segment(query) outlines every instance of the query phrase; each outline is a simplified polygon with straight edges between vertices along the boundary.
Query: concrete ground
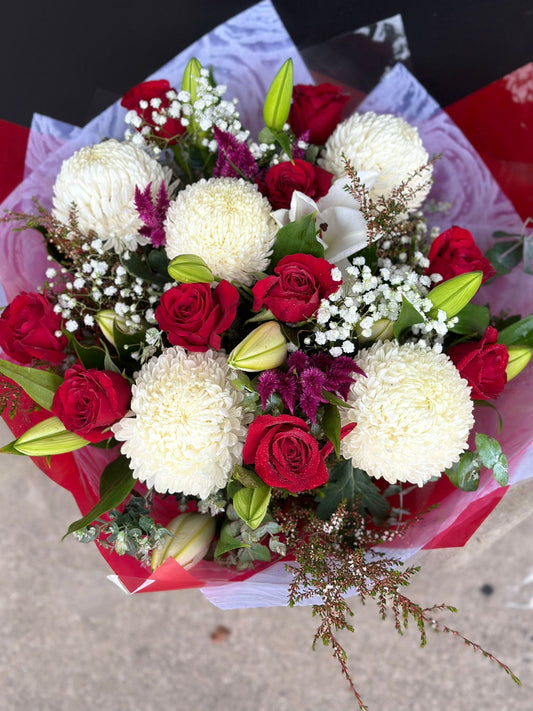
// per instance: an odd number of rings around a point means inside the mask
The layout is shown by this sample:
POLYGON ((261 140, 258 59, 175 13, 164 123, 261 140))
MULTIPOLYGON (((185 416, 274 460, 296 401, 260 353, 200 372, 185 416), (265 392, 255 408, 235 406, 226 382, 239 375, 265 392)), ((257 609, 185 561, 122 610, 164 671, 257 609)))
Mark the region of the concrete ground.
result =
MULTIPOLYGON (((316 626, 309 609, 270 608, 222 611, 212 606, 197 590, 127 596, 105 578, 109 570, 93 545, 82 545, 71 538, 60 542, 66 527, 79 514, 69 494, 53 484, 24 457, 5 456, 0 462, 2 575, 0 581, 0 623, 4 641, 0 648, 0 711, 140 711, 171 709, 234 711, 350 711, 358 707, 328 648, 309 648, 316 626)), ((414 629, 401 639, 390 621, 381 622, 373 606, 363 607, 354 599, 356 633, 344 637, 354 681, 371 711, 532 711, 533 699, 533 481, 512 490, 464 549, 425 553, 422 572, 410 588, 410 597, 426 605, 444 602, 460 608, 449 623, 507 663, 523 681, 519 688, 497 665, 451 637, 430 632, 428 646, 421 650, 414 629)), ((0 442, 11 439, 2 423, 0 442)))

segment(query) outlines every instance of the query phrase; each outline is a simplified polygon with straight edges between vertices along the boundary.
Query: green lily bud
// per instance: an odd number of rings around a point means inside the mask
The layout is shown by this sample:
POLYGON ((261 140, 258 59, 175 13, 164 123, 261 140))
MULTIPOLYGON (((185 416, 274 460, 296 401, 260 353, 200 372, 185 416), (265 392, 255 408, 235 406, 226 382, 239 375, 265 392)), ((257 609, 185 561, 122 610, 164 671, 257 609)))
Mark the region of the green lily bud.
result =
POLYGON ((182 80, 181 89, 188 92, 191 97, 191 104, 193 104, 196 99, 197 80, 201 75, 202 64, 194 57, 190 59, 185 68, 182 80))
POLYGON ((533 354, 533 349, 525 346, 512 345, 507 347, 509 355, 509 359, 506 371, 507 379, 508 381, 517 376, 528 364, 533 354))
POLYGON ((281 131, 289 115, 293 86, 293 66, 292 59, 288 58, 276 75, 266 95, 263 112, 263 116, 266 126, 273 131, 281 131))
POLYGON ((255 329, 239 344, 233 349, 227 360, 229 367, 252 372, 276 368, 285 362, 287 351, 287 344, 277 321, 268 321, 255 329))
POLYGON ((183 513, 174 518, 166 527, 170 535, 166 535, 161 548, 153 549, 151 560, 152 572, 161 565, 167 558, 172 557, 185 569, 190 569, 204 557, 208 550, 215 533, 215 519, 208 514, 192 513, 183 513))
POLYGON ((429 312, 430 317, 435 318, 440 310, 446 313, 448 318, 451 318, 460 312, 471 300, 478 290, 482 282, 483 273, 479 270, 458 275, 441 283, 436 286, 428 293, 428 297, 433 304, 433 308, 429 312))
POLYGON ((386 318, 382 318, 374 323, 371 329, 371 336, 369 337, 362 336, 360 327, 356 325, 356 331, 358 340, 361 344, 365 344, 381 340, 390 340, 393 338, 394 322, 386 318))
POLYGON ((75 451, 90 443, 78 435, 66 429, 60 419, 54 416, 37 424, 26 431, 21 437, 5 446, 0 451, 7 453, 22 454, 30 456, 47 456, 75 451))
POLYGON ((119 328, 125 332, 127 332, 126 321, 113 310, 107 309, 99 312, 95 315, 95 319, 100 329, 106 340, 116 347, 114 335, 114 325, 116 324, 119 328))
POLYGON ((195 255, 183 254, 173 258, 168 267, 168 272, 171 278, 178 282, 187 283, 209 283, 213 282, 215 278, 212 272, 202 258, 195 255))

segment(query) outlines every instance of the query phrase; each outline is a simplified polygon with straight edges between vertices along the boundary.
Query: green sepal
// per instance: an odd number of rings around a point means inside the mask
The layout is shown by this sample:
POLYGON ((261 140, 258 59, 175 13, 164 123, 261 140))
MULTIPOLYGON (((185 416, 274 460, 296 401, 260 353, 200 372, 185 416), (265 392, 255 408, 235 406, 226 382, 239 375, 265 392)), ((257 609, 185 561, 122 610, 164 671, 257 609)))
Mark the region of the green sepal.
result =
POLYGON ((444 472, 454 486, 464 491, 476 491, 479 485, 479 476, 481 465, 480 461, 476 454, 470 451, 465 451, 458 462, 456 462, 444 472))
POLYGON ((120 505, 131 492, 136 482, 132 475, 127 458, 121 455, 109 464, 104 470, 101 477, 99 490, 100 500, 85 516, 71 524, 63 538, 74 532, 82 529, 110 510, 120 505))
POLYGON ((398 318, 394 324, 393 331, 394 337, 398 340, 403 332, 414 325, 424 321, 424 315, 419 312, 403 294, 402 296, 402 304, 400 313, 398 318))
POLYGON ((298 253, 309 254, 316 257, 324 257, 324 248, 317 239, 317 233, 315 223, 315 213, 305 216, 296 221, 283 226, 278 232, 274 246, 270 266, 271 268, 275 267, 282 258, 286 256, 298 253))
POLYGON ((252 529, 256 529, 262 522, 267 511, 271 496, 271 487, 263 483, 261 486, 252 488, 244 487, 237 491, 233 497, 233 505, 238 516, 252 529))
POLYGON ((293 64, 292 59, 288 58, 284 63, 274 78, 266 94, 263 111, 263 116, 266 126, 274 131, 281 131, 289 115, 293 86, 293 64))
POLYGON ((63 378, 56 374, 48 371, 28 367, 20 366, 4 360, 0 360, 0 373, 14 381, 18 385, 31 397, 34 402, 50 412, 53 400, 56 391, 63 381, 63 378))
POLYGON ((514 345, 520 345, 529 347, 533 347, 533 314, 530 315, 515 322, 500 331, 499 332, 497 342, 507 346, 514 345))
POLYGON ((463 335, 482 337, 490 323, 490 309, 486 306, 469 303, 456 315, 457 322, 450 330, 455 333, 463 335))
POLYGON ((47 456, 72 452, 85 446, 90 443, 78 435, 66 429, 59 418, 52 416, 31 427, 18 438, 4 447, 0 451, 4 453, 13 453, 13 449, 20 454, 31 456, 47 456))
POLYGON ((323 407, 322 428, 324 433, 333 446, 336 456, 340 458, 340 442, 341 420, 338 408, 334 405, 329 403, 323 407))

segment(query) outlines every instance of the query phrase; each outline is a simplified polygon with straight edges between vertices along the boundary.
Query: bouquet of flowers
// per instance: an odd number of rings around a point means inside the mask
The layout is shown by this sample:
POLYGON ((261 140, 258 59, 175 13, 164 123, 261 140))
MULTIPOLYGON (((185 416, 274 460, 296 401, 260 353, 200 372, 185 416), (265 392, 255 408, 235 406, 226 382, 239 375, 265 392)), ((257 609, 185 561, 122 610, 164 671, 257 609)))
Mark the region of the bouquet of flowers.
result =
POLYGON ((459 494, 508 485, 508 460, 490 421, 474 415, 474 405, 497 407, 492 403, 527 366, 533 350, 533 314, 501 311, 494 285, 527 257, 524 236, 496 233, 492 247, 483 253, 470 231, 454 221, 441 225, 443 205, 427 197, 439 174, 440 157, 429 152, 415 123, 373 107, 342 118, 349 97, 338 86, 295 83, 293 60, 281 61, 261 99, 263 126, 254 138, 236 102, 217 79, 217 69, 190 56, 178 86, 164 77, 143 82, 124 95, 126 134, 83 145, 62 161, 47 194, 36 194, 34 211, 10 210, 2 221, 18 230, 10 244, 23 239, 19 228, 37 231, 35 288, 16 288, 0 318, 2 406, 17 438, 1 451, 32 456, 49 476, 72 491, 83 515, 67 531, 86 543, 95 541, 128 592, 201 586, 225 606, 238 606, 245 581, 271 575, 285 588, 287 604, 312 604, 321 621, 315 637, 331 645, 362 709, 364 705, 350 678, 337 631, 350 628, 348 595, 375 599, 383 617, 389 609, 399 630, 413 618, 425 640, 425 624, 452 631, 434 620, 436 608, 422 609, 402 593, 416 569, 401 563, 440 531, 418 536, 433 506, 455 487, 459 494))

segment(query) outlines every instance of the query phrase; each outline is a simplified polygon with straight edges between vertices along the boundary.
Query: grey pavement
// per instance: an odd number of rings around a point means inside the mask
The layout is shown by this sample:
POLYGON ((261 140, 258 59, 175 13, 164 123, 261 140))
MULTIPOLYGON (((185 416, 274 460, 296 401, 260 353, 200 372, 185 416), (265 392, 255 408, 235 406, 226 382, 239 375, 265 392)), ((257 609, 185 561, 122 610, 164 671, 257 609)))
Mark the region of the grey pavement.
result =
MULTIPOLYGON (((309 608, 269 608, 223 611, 212 606, 197 590, 127 596, 105 578, 110 571, 94 546, 60 539, 69 523, 79 515, 71 496, 51 482, 25 458, 5 455, 0 460, 0 483, 2 494, 1 535, 0 624, 4 638, 0 650, 0 711, 157 711, 171 709, 234 711, 349 711, 358 708, 328 648, 310 649, 316 625, 309 608)), ((447 622, 506 662, 523 681, 518 688, 499 667, 451 636, 429 632, 428 646, 421 650, 414 628, 401 638, 395 631, 391 620, 381 621, 373 604, 363 607, 354 599, 356 633, 343 636, 354 681, 371 711, 532 711, 533 705, 533 481, 513 488, 464 549, 429 552, 422 556, 423 570, 408 590, 412 598, 426 605, 443 602, 459 607, 459 612, 447 622)), ((2 422, 0 442, 12 439, 2 422)))

